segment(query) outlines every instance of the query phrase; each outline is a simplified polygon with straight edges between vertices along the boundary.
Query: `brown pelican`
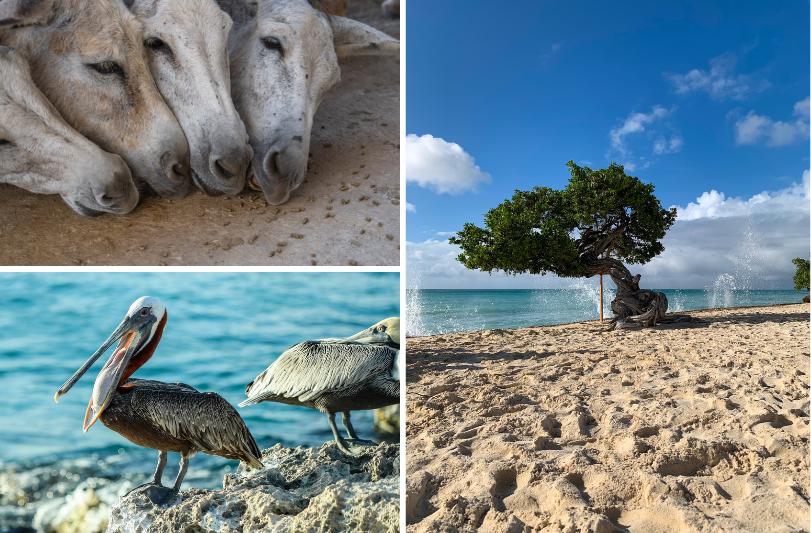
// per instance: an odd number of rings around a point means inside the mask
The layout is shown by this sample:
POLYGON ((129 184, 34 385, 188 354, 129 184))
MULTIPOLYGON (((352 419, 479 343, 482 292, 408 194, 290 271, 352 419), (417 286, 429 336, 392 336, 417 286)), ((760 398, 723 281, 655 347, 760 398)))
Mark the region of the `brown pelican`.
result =
POLYGON ((170 384, 149 380, 128 378, 151 357, 159 342, 168 318, 164 305, 156 298, 146 296, 134 301, 122 321, 111 335, 71 378, 66 381, 53 396, 56 403, 115 341, 119 341, 117 348, 97 376, 82 426, 85 432, 99 419, 106 426, 138 445, 159 450, 159 458, 152 482, 140 486, 154 502, 161 503, 174 496, 179 490, 187 469, 189 457, 198 451, 241 461, 254 468, 262 468, 261 453, 253 437, 236 410, 220 395, 211 392, 201 393, 185 383, 170 384), (173 487, 169 489, 160 484, 169 451, 181 454, 180 468, 173 487))
POLYGON ((358 439, 350 419, 350 411, 378 408, 399 403, 400 386, 397 377, 399 341, 399 318, 387 318, 350 337, 343 339, 326 339, 302 342, 289 348, 251 383, 246 388, 247 399, 238 405, 245 406, 267 401, 305 406, 316 409, 326 414, 338 448, 346 454, 353 454, 339 433, 334 420, 335 413, 340 412, 348 437, 358 443, 369 443, 358 439))

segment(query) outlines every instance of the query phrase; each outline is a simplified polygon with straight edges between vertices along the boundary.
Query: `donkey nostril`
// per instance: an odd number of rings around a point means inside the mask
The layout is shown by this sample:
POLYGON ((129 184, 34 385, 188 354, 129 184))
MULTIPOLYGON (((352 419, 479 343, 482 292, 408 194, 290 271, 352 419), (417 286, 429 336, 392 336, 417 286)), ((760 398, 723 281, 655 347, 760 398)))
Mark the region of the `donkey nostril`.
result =
POLYGON ((279 163, 279 152, 272 152, 266 160, 266 171, 268 175, 277 176, 280 174, 279 163))
POLYGON ((229 180, 237 177, 240 173, 240 164, 235 161, 224 158, 216 158, 213 163, 213 173, 218 177, 222 179, 229 180))
POLYGON ((185 177, 187 173, 187 170, 185 166, 180 163, 177 163, 172 166, 172 172, 179 177, 185 177))

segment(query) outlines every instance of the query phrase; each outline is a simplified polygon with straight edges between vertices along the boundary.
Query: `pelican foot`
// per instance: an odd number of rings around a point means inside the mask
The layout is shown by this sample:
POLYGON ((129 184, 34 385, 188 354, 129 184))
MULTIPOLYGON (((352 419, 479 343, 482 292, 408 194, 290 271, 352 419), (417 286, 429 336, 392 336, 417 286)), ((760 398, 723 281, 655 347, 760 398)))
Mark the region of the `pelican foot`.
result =
POLYGON ((170 501, 173 497, 177 495, 178 491, 174 489, 157 484, 151 483, 146 483, 134 489, 127 494, 128 495, 136 493, 143 494, 154 504, 158 505, 162 505, 170 501))

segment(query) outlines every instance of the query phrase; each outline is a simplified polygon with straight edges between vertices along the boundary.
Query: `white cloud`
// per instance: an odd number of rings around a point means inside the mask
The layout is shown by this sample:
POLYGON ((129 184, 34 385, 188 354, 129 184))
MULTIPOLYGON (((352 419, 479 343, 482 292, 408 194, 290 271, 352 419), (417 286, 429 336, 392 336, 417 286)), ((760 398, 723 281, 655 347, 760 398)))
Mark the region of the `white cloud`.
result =
MULTIPOLYGON (((802 181, 781 190, 760 193, 746 199, 728 196, 715 190, 705 192, 686 206, 677 206, 679 217, 664 239, 665 252, 646 265, 630 265, 631 272, 642 274, 642 286, 660 288, 709 288, 723 273, 732 276, 741 288, 790 288, 794 266, 790 263, 793 257, 807 257, 809 252, 809 170, 804 170, 802 181)), ((455 259, 460 249, 443 240, 430 239, 424 242, 407 242, 407 277, 409 287, 439 288, 556 288, 577 285, 578 281, 549 275, 545 276, 492 274, 467 270, 455 259)))
POLYGON ((764 191, 746 199, 735 197, 727 197, 723 192, 719 192, 713 189, 700 195, 695 202, 691 202, 685 207, 678 207, 678 220, 684 221, 705 218, 711 219, 738 216, 744 216, 773 211, 807 211, 809 202, 809 170, 804 170, 802 182, 796 183, 787 188, 772 192, 764 191))
POLYGON ((410 133, 406 138, 406 181, 411 182, 440 194, 458 194, 468 191, 474 191, 481 183, 489 183, 491 179, 490 175, 480 169, 475 163, 474 158, 459 145, 431 135, 418 136, 410 133))
POLYGON ((613 129, 609 132, 609 136, 612 148, 620 155, 625 156, 629 152, 625 142, 627 136, 633 134, 641 133, 645 131, 648 126, 654 122, 668 116, 669 112, 666 108, 657 105, 652 108, 651 113, 643 113, 639 112, 631 113, 625 120, 621 126, 613 129))
POLYGON ((677 94, 684 94, 701 91, 707 93, 716 100, 732 99, 737 100, 743 100, 749 95, 766 89, 769 85, 766 80, 758 80, 750 75, 737 74, 734 72, 737 60, 733 54, 727 53, 711 59, 708 70, 700 69, 693 69, 683 74, 671 74, 667 76, 673 85, 677 94))
POLYGON ((679 152, 683 144, 683 140, 681 136, 677 135, 674 135, 668 139, 663 136, 657 139, 654 144, 653 149, 654 153, 658 155, 670 154, 679 152))
POLYGON ((416 206, 413 204, 409 202, 406 202, 406 211, 409 213, 416 213, 416 206))
MULTIPOLYGON (((605 157, 612 159, 619 158, 628 171, 649 167, 652 162, 649 156, 642 155, 636 156, 631 148, 631 137, 641 137, 645 145, 643 151, 650 152, 654 155, 663 155, 676 153, 680 151, 684 143, 683 138, 673 130, 667 119, 674 111, 655 104, 649 113, 635 112, 631 113, 620 125, 609 132, 610 148, 605 157)), ((636 141, 637 147, 642 150, 640 141, 636 141)))
POLYGON ((806 138, 809 133, 809 99, 807 98, 794 104, 794 119, 788 122, 780 121, 751 111, 744 117, 735 122, 735 136, 737 144, 746 145, 757 144, 763 142, 770 146, 784 146, 806 138))

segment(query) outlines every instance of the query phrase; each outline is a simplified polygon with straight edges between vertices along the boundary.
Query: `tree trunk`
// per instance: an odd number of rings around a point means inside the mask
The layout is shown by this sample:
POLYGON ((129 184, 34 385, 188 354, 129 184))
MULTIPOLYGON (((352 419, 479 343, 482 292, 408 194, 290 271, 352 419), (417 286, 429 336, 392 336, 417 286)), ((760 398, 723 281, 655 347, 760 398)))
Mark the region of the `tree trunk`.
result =
POLYGON ((662 293, 639 288, 640 276, 631 274, 622 262, 613 258, 590 260, 587 267, 588 275, 608 274, 617 287, 617 292, 615 298, 611 303, 611 309, 615 316, 611 321, 612 329, 619 329, 633 327, 651 327, 664 320, 668 305, 666 296, 662 293))

